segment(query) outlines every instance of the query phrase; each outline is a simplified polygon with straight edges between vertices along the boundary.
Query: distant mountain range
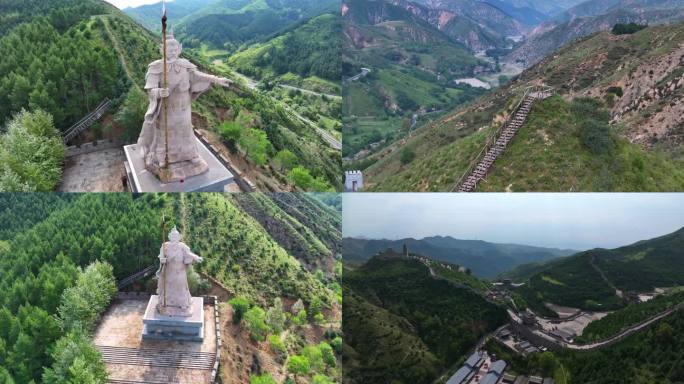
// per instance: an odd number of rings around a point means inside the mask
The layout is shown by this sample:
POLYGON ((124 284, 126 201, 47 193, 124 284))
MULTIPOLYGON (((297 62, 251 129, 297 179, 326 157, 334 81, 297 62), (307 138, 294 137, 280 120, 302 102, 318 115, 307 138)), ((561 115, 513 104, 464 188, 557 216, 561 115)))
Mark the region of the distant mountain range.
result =
MULTIPOLYGON (((237 47, 243 42, 252 41, 268 36, 294 24, 328 11, 339 10, 339 3, 335 0, 176 0, 167 4, 169 23, 174 29, 178 36, 187 42, 200 41, 218 48, 237 47)), ((155 4, 123 9, 124 12, 151 30, 160 31, 160 18, 161 2, 155 4)))
POLYGON ((461 240, 450 237, 434 236, 421 239, 408 238, 397 240, 374 240, 351 238, 344 238, 342 242, 343 246, 343 259, 351 261, 364 261, 379 253, 390 248, 400 252, 405 243, 410 251, 437 260, 460 265, 470 269, 474 275, 484 278, 492 278, 504 272, 522 264, 546 261, 576 253, 578 251, 573 250, 550 248, 513 244, 499 244, 476 240, 461 240))

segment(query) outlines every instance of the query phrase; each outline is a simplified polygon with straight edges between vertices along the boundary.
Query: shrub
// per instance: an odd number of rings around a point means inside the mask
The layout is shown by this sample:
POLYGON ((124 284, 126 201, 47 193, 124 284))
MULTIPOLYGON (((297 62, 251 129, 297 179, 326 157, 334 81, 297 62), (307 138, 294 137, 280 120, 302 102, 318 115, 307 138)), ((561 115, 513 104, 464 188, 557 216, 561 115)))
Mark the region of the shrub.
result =
POLYGON ((401 163, 405 165, 410 163, 411 162, 415 159, 415 152, 409 148, 405 148, 402 152, 400 156, 400 159, 401 163))
POLYGON ((245 312, 249 309, 250 305, 249 301, 247 299, 240 297, 235 297, 228 302, 232 307, 234 312, 233 315, 233 323, 238 324, 241 320, 245 312))
POLYGON ((269 331, 269 328, 265 322, 266 314, 264 310, 259 307, 255 306, 248 310, 244 315, 245 324, 250 332, 251 338, 255 341, 264 341, 269 331))
POLYGON ((615 147, 615 143, 612 137, 609 126, 606 124, 592 119, 588 119, 580 122, 579 132, 581 143, 591 152, 598 155, 609 152, 615 147))
POLYGON ((266 374, 260 375, 251 375, 249 384, 277 384, 276 380, 269 374, 267 372, 266 374))
POLYGON ((611 31, 612 34, 617 35, 632 34, 646 28, 649 25, 636 24, 638 23, 618 23, 614 25, 611 31))

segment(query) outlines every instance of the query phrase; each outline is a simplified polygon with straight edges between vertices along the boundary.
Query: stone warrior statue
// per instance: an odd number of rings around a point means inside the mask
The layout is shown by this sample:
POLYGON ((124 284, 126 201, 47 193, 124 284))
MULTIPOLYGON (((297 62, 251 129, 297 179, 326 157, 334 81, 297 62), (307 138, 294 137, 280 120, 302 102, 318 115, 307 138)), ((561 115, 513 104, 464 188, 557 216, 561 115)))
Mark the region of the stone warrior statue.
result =
POLYGON ((193 132, 191 117, 191 103, 215 83, 228 88, 232 81, 198 71, 196 66, 189 61, 180 57, 182 46, 169 32, 162 47, 162 53, 165 58, 151 63, 147 71, 145 88, 149 97, 149 105, 138 142, 143 151, 146 169, 156 175, 163 182, 177 181, 206 172, 208 168, 207 163, 200 157, 193 132))
POLYGON ((159 298, 157 309, 160 314, 170 316, 179 316, 188 317, 192 315, 191 298, 187 278, 187 271, 190 265, 195 262, 202 262, 202 258, 191 252, 190 248, 181 241, 181 235, 175 226, 168 235, 169 241, 163 244, 159 254, 160 264, 160 269, 157 273, 158 281, 157 294, 159 298))

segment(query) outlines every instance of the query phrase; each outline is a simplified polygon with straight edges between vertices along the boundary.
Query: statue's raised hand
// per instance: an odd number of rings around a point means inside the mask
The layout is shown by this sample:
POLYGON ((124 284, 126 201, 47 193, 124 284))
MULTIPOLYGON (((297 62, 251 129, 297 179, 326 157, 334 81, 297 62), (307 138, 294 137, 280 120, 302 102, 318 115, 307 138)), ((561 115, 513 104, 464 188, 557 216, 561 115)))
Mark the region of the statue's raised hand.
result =
POLYGON ((216 82, 216 84, 220 85, 227 88, 231 86, 233 82, 230 80, 226 78, 218 78, 216 82))
POLYGON ((197 257, 196 260, 196 262, 200 263, 203 262, 203 258, 201 257, 197 257))

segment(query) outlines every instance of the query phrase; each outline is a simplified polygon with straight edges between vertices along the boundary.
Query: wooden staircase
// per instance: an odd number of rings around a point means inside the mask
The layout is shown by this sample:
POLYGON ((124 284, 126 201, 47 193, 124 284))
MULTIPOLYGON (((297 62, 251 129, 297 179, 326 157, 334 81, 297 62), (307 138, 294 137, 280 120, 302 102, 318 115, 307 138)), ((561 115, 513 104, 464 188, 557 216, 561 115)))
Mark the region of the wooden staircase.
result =
POLYGON ((453 189, 459 192, 471 192, 475 190, 479 181, 484 179, 495 161, 505 150, 519 129, 525 122, 535 102, 552 96, 552 89, 549 87, 542 87, 536 86, 527 88, 520 101, 512 113, 502 125, 502 127, 488 141, 485 147, 476 158, 476 159, 461 177, 453 189))

